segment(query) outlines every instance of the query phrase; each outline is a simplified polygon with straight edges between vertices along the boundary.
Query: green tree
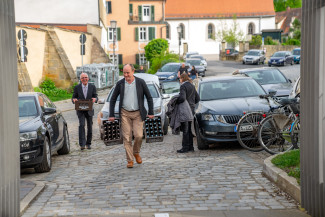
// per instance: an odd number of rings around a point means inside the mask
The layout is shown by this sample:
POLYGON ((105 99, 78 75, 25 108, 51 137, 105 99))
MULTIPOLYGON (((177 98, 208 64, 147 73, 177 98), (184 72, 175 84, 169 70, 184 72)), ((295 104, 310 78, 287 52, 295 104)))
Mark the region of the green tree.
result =
POLYGON ((277 45, 278 44, 275 40, 274 42, 271 36, 267 36, 265 39, 265 45, 277 45))
POLYGON ((216 37, 214 37, 215 41, 217 39, 220 41, 224 41, 232 47, 234 48, 235 47, 239 44, 240 41, 244 40, 244 34, 242 30, 241 30, 239 25, 237 22, 237 18, 234 14, 232 23, 229 28, 227 24, 227 23, 221 21, 221 27, 216 34, 216 37))
POLYGON ((145 56, 148 62, 149 60, 150 64, 152 64, 152 60, 155 56, 160 55, 162 51, 164 51, 168 49, 168 44, 167 40, 163 39, 154 39, 147 44, 144 49, 145 49, 145 56))
POLYGON ((152 59, 152 63, 150 66, 150 70, 149 68, 148 73, 153 74, 155 74, 159 68, 160 68, 167 63, 172 62, 179 62, 179 55, 173 53, 169 53, 167 50, 163 50, 160 54, 156 54, 152 59))
POLYGON ((291 38, 299 40, 301 39, 301 24, 300 20, 296 18, 293 22, 292 25, 292 26, 289 31, 290 31, 291 34, 292 32, 293 37, 291 38))
POLYGON ((302 6, 302 0, 274 0, 274 8, 276 12, 285 11, 287 7, 294 8, 301 8, 302 6))
POLYGON ((251 45, 261 46, 262 44, 262 39, 261 35, 254 35, 256 36, 252 36, 252 40, 248 43, 251 45))

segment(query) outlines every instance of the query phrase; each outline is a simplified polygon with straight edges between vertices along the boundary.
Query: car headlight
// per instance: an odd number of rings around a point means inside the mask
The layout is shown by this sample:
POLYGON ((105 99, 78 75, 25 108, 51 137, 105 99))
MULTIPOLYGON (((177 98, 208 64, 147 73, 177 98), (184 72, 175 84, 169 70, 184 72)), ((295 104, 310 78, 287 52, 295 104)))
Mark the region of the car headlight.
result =
POLYGON ((223 115, 215 115, 216 120, 219 122, 227 124, 227 123, 224 118, 223 115))
POLYGON ((279 62, 283 62, 284 60, 285 59, 280 59, 279 62))
POLYGON ((214 121, 213 115, 209 114, 203 114, 202 116, 202 120, 207 121, 214 121))
POLYGON ((32 140, 37 138, 37 132, 35 131, 30 132, 20 133, 20 139, 21 143, 23 141, 27 141, 32 140))
POLYGON ((161 107, 158 107, 154 108, 154 115, 160 114, 161 112, 161 107))
POLYGON ((167 78, 168 79, 174 79, 175 77, 176 76, 172 75, 167 78))

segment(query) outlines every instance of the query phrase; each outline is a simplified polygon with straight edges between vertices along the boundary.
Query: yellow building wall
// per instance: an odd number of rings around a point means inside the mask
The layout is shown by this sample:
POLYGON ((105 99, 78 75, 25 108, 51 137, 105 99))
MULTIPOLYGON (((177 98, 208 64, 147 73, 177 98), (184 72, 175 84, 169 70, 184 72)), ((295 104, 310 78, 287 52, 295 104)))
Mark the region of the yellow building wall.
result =
POLYGON ((20 29, 24 29, 27 33, 26 46, 28 50, 27 61, 25 64, 30 77, 31 82, 33 87, 39 86, 39 84, 42 78, 43 68, 44 55, 45 43, 46 31, 39 30, 28 28, 27 28, 16 26, 16 35, 17 45, 19 44, 19 40, 17 36, 20 29))
MULTIPOLYGON (((112 0, 112 13, 108 17, 108 24, 112 20, 117 20, 117 27, 121 27, 121 41, 117 41, 115 49, 115 54, 123 54, 123 64, 130 63, 136 63, 136 54, 145 53, 144 47, 149 41, 144 42, 140 42, 135 40, 135 27, 156 27, 156 38, 166 38, 166 31, 165 24, 128 24, 129 18, 129 4, 133 4, 133 15, 138 15, 138 5, 155 5, 155 21, 161 21, 163 17, 163 1, 142 1, 116 0, 112 0)), ((113 47, 112 43, 109 43, 109 54, 113 54, 113 47)))
MULTIPOLYGON (((71 64, 73 69, 76 70, 76 67, 82 65, 82 58, 80 54, 80 48, 81 44, 79 39, 81 34, 80 32, 75 32, 58 28, 54 28, 57 35, 71 64)), ((93 42, 92 37, 92 35, 85 33, 87 38, 86 40, 85 47, 85 54, 83 57, 83 64, 90 64, 91 62, 91 50, 93 42)))

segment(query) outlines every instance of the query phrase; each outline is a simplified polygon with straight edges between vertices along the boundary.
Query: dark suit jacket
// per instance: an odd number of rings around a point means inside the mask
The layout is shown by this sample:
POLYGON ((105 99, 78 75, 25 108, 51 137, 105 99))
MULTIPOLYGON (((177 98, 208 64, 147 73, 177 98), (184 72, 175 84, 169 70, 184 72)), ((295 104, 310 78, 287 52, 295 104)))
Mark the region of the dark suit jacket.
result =
MULTIPOLYGON (((144 106, 144 96, 146 96, 147 101, 149 110, 148 114, 150 115, 154 115, 153 108, 153 100, 148 88, 144 80, 139 78, 135 77, 136 83, 137 96, 138 100, 139 108, 142 120, 145 121, 147 115, 147 111, 144 106)), ((116 102, 117 97, 120 95, 119 111, 120 117, 121 115, 121 110, 123 102, 124 96, 125 84, 125 80, 124 78, 117 82, 117 83, 111 98, 110 104, 109 115, 110 117, 114 117, 114 110, 116 102)))
POLYGON ((195 91, 195 86, 189 82, 186 82, 182 84, 180 88, 180 94, 178 99, 177 102, 179 104, 187 100, 190 106, 193 113, 194 115, 195 104, 199 102, 200 98, 196 90, 195 91))
MULTIPOLYGON (((82 87, 82 83, 76 85, 74 89, 74 94, 73 92, 72 101, 75 98, 79 99, 89 99, 96 98, 96 103, 98 100, 96 91, 96 87, 92 84, 88 83, 88 88, 87 97, 85 98, 83 92, 82 87)), ((93 116, 94 114, 94 109, 90 111, 88 111, 88 115, 93 116)), ((77 111, 77 115, 79 116, 82 112, 81 111, 77 111)))

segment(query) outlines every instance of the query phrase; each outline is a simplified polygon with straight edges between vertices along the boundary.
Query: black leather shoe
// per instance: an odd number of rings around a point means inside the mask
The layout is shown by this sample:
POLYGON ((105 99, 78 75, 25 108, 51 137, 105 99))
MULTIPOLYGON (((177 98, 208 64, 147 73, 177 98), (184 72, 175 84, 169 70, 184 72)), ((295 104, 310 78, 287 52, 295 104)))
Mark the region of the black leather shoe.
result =
POLYGON ((87 145, 87 149, 91 149, 91 146, 89 145, 87 145))
POLYGON ((182 148, 183 149, 177 150, 177 153, 186 153, 190 150, 186 149, 182 148))
POLYGON ((85 149, 85 146, 81 146, 80 149, 83 150, 85 149))
POLYGON ((194 152, 194 147, 192 147, 190 148, 189 149, 190 152, 194 152))

